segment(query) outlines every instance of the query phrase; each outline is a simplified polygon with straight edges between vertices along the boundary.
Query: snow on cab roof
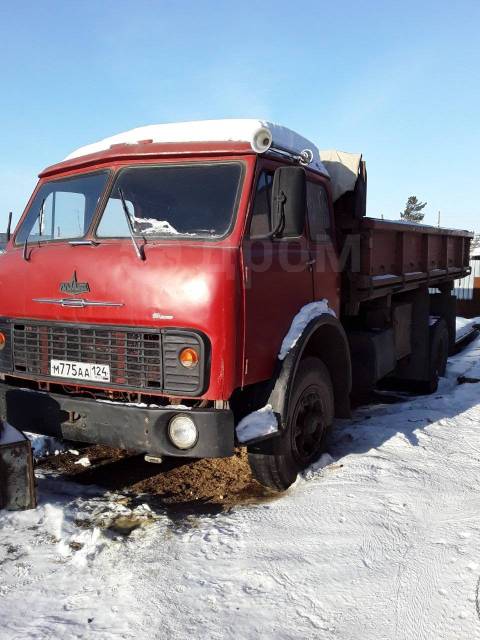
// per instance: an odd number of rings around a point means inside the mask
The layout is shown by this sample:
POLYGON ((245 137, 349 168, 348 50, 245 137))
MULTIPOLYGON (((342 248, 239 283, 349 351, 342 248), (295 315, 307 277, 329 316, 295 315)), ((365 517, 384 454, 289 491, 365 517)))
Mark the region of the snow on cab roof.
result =
POLYGON ((299 155, 308 149, 311 153, 311 160, 307 166, 328 176, 328 173, 320 158, 320 152, 315 144, 289 128, 265 120, 255 119, 220 119, 151 125, 140 127, 111 136, 92 144, 84 146, 74 151, 64 159, 68 160, 107 150, 113 145, 120 144, 134 144, 140 141, 151 140, 155 143, 221 142, 231 141, 248 143, 256 153, 264 153, 271 148, 299 155))

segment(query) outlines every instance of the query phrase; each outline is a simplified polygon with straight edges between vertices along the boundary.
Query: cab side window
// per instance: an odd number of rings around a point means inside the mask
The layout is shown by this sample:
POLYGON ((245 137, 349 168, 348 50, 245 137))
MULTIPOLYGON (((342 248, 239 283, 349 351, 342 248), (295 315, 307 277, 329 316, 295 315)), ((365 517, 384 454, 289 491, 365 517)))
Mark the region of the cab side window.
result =
POLYGON ((270 233, 271 229, 271 199, 273 180, 273 172, 269 171, 262 171, 258 177, 255 195, 252 209, 252 213, 250 227, 250 237, 260 236, 264 236, 270 233))
POLYGON ((324 242, 329 240, 331 236, 331 224, 330 211, 327 193, 324 187, 317 183, 307 182, 307 204, 309 227, 311 239, 316 242, 324 242))

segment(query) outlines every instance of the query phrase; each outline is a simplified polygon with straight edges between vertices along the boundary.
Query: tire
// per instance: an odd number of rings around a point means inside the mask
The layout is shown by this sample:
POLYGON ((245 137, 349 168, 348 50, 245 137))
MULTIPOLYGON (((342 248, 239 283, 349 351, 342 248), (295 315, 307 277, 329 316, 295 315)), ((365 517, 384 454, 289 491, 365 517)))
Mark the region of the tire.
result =
POLYGON ((445 375, 448 358, 449 346, 449 335, 446 323, 444 319, 440 319, 434 326, 432 331, 430 351, 430 378, 421 384, 421 393, 430 394, 437 392, 439 379, 445 375))
POLYGON ((285 491, 296 479, 299 472, 317 459, 323 453, 325 440, 334 418, 334 398, 332 382, 328 369, 319 358, 307 357, 301 361, 296 372, 294 383, 287 409, 286 428, 279 441, 274 443, 272 452, 262 453, 257 451, 248 453, 249 464, 254 477, 261 485, 278 492, 285 491))

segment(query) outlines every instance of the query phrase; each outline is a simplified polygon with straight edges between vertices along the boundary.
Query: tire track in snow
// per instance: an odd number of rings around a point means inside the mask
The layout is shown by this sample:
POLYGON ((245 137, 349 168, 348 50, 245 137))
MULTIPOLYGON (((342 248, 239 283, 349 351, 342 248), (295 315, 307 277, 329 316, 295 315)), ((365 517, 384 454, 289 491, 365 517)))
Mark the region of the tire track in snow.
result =
MULTIPOLYGON (((436 439, 431 436, 428 454, 425 449, 416 453, 422 457, 417 466, 424 469, 424 490, 420 493, 410 492, 412 496, 416 496, 408 522, 417 525, 409 534, 410 546, 402 561, 398 575, 398 588, 396 624, 396 638, 418 638, 422 640, 432 637, 432 622, 435 618, 434 610, 439 607, 446 613, 439 617, 439 625, 456 627, 451 612, 447 615, 448 607, 438 603, 438 594, 442 594, 446 590, 440 588, 447 561, 454 564, 458 562, 458 553, 456 549, 456 529, 463 519, 471 522, 471 518, 458 517, 462 512, 462 507, 465 503, 465 481, 457 482, 464 474, 465 457, 462 464, 453 463, 452 468, 444 467, 444 461, 452 459, 446 454, 448 447, 457 446, 451 439, 436 439), (443 449, 441 457, 436 447, 443 449)), ((447 635, 443 636, 440 628, 435 628, 436 637, 451 637, 447 635)))
MULTIPOLYGON (((396 638, 430 638, 432 620, 427 619, 428 611, 433 607, 434 591, 441 579, 442 568, 448 555, 447 546, 441 545, 434 549, 428 541, 429 529, 423 516, 414 512, 419 511, 430 516, 435 513, 435 520, 441 523, 440 514, 446 515, 441 502, 431 508, 428 502, 428 495, 433 495, 452 484, 452 472, 444 471, 444 465, 450 449, 453 456, 458 449, 447 430, 453 420, 436 422, 431 435, 426 424, 419 433, 422 446, 414 446, 407 456, 397 456, 402 450, 395 446, 395 458, 391 462, 391 473, 398 476, 399 487, 403 484, 412 485, 409 492, 414 499, 410 512, 405 519, 410 528, 404 532, 403 545, 408 544, 402 556, 395 559, 398 565, 396 581, 396 638), (418 481, 421 481, 422 491, 418 491, 418 481), (412 472, 410 478, 407 470, 412 472)), ((367 565, 374 563, 379 545, 388 550, 399 544, 389 525, 385 525, 386 517, 379 517, 375 527, 368 521, 363 521, 365 528, 362 550, 367 565)), ((459 510, 457 505, 453 505, 450 520, 454 523, 458 522, 459 510)), ((388 452, 395 438, 380 448, 388 452)), ((380 465, 385 462, 385 455, 376 457, 380 465)), ((430 403, 422 402, 426 411, 430 411, 430 403)), ((392 409, 387 407, 383 412, 387 415, 392 413, 392 409)), ((357 468, 357 480, 361 482, 361 474, 357 468)), ((412 410, 419 403, 411 402, 412 410)), ((436 406, 433 408, 441 413, 442 409, 436 406)), ((401 527, 397 533, 402 538, 401 527)), ((372 457, 370 451, 366 457, 372 457)), ((420 421, 421 428, 425 421, 420 421)), ((459 459, 464 462, 463 455, 459 459)), ((462 474, 462 468, 457 473, 462 474)))
POLYGON ((431 620, 429 616, 433 598, 434 590, 438 587, 440 576, 440 568, 444 563, 443 547, 440 547, 440 553, 436 550, 432 558, 429 543, 424 540, 428 532, 420 526, 409 533, 409 543, 399 565, 396 581, 395 619, 395 638, 401 640, 415 638, 419 640, 425 640, 431 636, 431 620))
POLYGON ((480 575, 479 577, 476 584, 475 599, 475 604, 477 615, 480 621, 480 575))

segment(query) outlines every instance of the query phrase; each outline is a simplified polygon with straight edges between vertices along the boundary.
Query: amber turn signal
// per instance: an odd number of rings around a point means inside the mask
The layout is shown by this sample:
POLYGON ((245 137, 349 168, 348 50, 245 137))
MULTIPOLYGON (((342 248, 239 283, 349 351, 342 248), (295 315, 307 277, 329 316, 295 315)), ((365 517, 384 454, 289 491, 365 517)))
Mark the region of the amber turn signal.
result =
POLYGON ((179 360, 182 365, 186 368, 191 368, 195 366, 198 362, 199 358, 198 354, 196 350, 192 348, 185 348, 180 352, 179 356, 179 360))
POLYGON ((7 339, 5 334, 2 332, 0 332, 0 350, 3 350, 6 344, 7 339))

